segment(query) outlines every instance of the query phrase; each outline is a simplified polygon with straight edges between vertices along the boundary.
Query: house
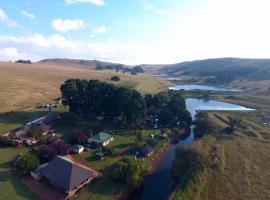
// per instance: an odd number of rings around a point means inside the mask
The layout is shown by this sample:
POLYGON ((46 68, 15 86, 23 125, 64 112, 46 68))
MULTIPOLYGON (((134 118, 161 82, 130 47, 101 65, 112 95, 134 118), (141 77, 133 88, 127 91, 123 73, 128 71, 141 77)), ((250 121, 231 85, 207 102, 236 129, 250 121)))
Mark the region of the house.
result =
POLYGON ((24 130, 18 129, 13 131, 10 133, 11 138, 14 139, 19 139, 27 134, 26 133, 24 130))
POLYGON ((88 143, 90 143, 94 144, 98 146, 106 146, 111 142, 112 142, 114 138, 113 137, 113 136, 109 134, 104 132, 101 132, 97 134, 88 139, 88 143))
POLYGON ((92 169, 75 162, 68 158, 69 157, 56 156, 51 162, 46 165, 44 165, 41 169, 39 168, 31 173, 31 174, 35 179, 44 181, 52 185, 57 188, 61 191, 67 194, 67 199, 73 195, 80 189, 91 182, 94 178, 99 176, 99 173, 92 169))
POLYGON ((150 157, 154 152, 155 150, 153 149, 155 148, 149 145, 146 145, 140 149, 141 154, 144 156, 150 157))
POLYGON ((42 123, 33 123, 31 127, 31 129, 36 128, 40 131, 41 135, 45 136, 46 135, 49 133, 51 128, 50 125, 49 125, 42 123))
POLYGON ((79 154, 83 152, 84 150, 84 146, 80 145, 73 145, 72 147, 72 151, 75 153, 79 154))

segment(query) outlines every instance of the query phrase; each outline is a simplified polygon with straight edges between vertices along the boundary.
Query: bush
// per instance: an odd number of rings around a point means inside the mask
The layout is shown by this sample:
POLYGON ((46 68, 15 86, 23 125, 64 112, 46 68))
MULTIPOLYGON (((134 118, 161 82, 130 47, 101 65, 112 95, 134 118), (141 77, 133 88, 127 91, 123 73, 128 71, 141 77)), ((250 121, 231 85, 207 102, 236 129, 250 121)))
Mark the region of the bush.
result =
POLYGON ((27 154, 23 156, 16 162, 16 167, 19 169, 24 171, 25 172, 29 172, 35 169, 39 166, 39 161, 36 155, 31 154, 27 154))
POLYGON ((144 172, 145 172, 145 168, 142 163, 141 161, 135 160, 129 157, 124 157, 116 163, 113 167, 111 171, 111 175, 113 179, 121 181, 123 181, 129 185, 133 187, 139 186, 143 180, 144 172))
POLYGON ((120 77, 118 76, 112 76, 111 79, 111 81, 120 81, 120 77))

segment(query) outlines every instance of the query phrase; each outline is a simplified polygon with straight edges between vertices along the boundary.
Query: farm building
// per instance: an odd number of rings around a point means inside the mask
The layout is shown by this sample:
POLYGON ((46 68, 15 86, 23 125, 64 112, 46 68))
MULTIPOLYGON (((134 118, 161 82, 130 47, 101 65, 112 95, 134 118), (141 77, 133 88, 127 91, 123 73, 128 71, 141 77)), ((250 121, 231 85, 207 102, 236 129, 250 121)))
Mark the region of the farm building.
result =
POLYGON ((114 138, 113 137, 113 136, 109 134, 104 132, 101 132, 97 134, 88 139, 88 143, 94 144, 98 146, 106 146, 111 142, 112 142, 114 138))

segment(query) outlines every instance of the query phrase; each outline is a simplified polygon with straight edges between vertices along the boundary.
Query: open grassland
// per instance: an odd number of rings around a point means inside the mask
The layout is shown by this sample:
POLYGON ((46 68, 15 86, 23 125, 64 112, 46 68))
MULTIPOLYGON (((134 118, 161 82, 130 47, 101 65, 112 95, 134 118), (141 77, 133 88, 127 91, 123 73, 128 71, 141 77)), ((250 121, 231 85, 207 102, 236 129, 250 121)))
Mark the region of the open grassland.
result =
POLYGON ((25 153, 29 151, 27 148, 4 148, 0 147, 0 199, 3 200, 30 200, 28 199, 34 200, 39 198, 33 193, 21 182, 22 176, 19 172, 14 169, 13 162, 12 162, 18 153, 25 153))
POLYGON ((120 77, 122 80, 116 83, 128 87, 133 87, 144 93, 153 93, 158 92, 167 88, 166 82, 154 79, 146 74, 132 75, 126 73, 110 71, 103 71, 91 70, 83 68, 74 67, 73 64, 70 68, 69 66, 39 63, 31 64, 1 63, 0 64, 0 112, 4 112, 14 110, 18 110, 23 108, 35 106, 38 102, 42 103, 51 102, 52 100, 60 95, 59 87, 65 80, 73 78, 88 79, 97 79, 103 81, 111 82, 110 80, 111 76, 116 75, 120 77))
POLYGON ((213 165, 210 167, 201 171, 194 177, 182 188, 178 188, 176 193, 174 195, 174 199, 186 199, 201 200, 205 199, 210 200, 225 200, 229 199, 246 200, 260 199, 261 200, 268 200, 270 195, 270 173, 269 169, 270 165, 270 127, 262 123, 259 112, 238 112, 234 113, 228 112, 210 112, 210 120, 216 127, 216 135, 206 137, 198 140, 194 143, 192 148, 202 154, 208 154, 213 165), (233 117, 240 120, 240 124, 233 134, 226 134, 224 130, 228 125, 228 117, 233 117))

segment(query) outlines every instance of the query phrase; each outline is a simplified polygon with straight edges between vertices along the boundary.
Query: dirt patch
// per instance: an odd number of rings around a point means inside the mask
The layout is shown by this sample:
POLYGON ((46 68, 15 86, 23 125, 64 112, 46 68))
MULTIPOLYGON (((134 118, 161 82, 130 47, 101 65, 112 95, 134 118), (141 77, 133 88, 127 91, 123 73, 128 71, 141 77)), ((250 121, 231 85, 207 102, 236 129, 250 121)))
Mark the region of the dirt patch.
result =
POLYGON ((67 195, 48 184, 43 182, 37 181, 34 179, 29 175, 23 178, 23 183, 32 191, 38 195, 41 200, 62 200, 66 199, 67 195))

